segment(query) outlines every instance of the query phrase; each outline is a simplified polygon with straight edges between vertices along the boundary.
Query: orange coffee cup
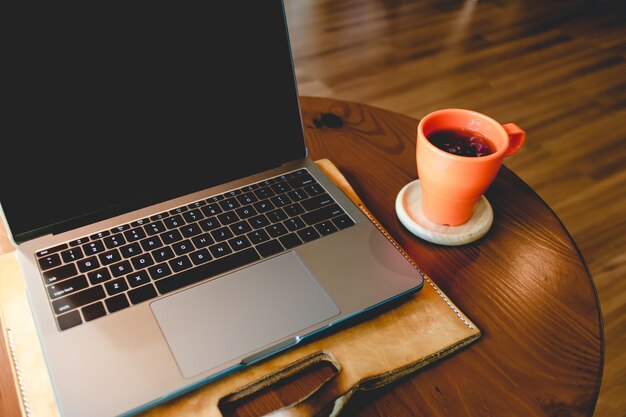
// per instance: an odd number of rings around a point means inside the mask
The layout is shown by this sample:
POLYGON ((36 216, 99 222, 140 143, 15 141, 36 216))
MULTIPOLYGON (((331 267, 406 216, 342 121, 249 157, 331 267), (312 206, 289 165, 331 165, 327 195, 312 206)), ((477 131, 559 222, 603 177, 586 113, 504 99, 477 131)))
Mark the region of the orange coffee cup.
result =
POLYGON ((438 224, 454 226, 465 223, 471 216, 474 207, 496 176, 505 158, 517 152, 525 141, 525 132, 515 124, 511 123, 502 125, 490 117, 474 111, 462 109, 442 109, 430 113, 420 120, 417 131, 417 146, 416 155, 418 176, 422 190, 422 209, 427 218, 438 224), (487 155, 474 157, 456 155, 442 150, 429 141, 428 136, 439 130, 471 131, 487 139, 495 148, 495 152, 487 155))

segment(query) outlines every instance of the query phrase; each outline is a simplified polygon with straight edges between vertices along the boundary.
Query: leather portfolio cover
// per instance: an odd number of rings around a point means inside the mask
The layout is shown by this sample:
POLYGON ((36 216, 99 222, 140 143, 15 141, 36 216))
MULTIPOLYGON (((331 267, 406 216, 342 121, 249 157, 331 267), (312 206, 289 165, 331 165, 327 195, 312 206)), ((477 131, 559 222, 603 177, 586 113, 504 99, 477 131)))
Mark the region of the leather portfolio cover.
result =
MULTIPOLYGON (((312 393, 290 405, 273 412, 272 416, 311 416, 324 411, 334 415, 338 414, 351 396, 357 391, 376 389, 425 366, 433 363, 480 338, 480 331, 446 296, 427 275, 422 290, 389 309, 303 345, 298 346, 244 370, 236 372, 144 413, 148 416, 221 416, 221 408, 241 401, 315 364, 326 362, 337 371, 312 393)), ((0 309, 16 382, 22 401, 22 410, 25 416, 59 416, 53 391, 26 296, 21 273, 14 254, 0 255, 0 309)), ((393 241, 367 210, 347 182, 330 161, 322 160, 317 163, 382 231, 393 241)))

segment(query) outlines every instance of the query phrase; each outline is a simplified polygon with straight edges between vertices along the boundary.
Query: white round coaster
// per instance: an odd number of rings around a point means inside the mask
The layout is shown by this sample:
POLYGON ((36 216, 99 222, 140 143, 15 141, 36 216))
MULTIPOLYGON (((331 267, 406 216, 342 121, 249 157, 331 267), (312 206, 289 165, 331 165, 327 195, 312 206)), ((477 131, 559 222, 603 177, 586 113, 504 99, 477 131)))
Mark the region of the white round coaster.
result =
POLYGON ((395 206, 397 215, 402 224, 412 233, 420 238, 433 243, 452 246, 467 244, 484 236, 490 228, 493 222, 493 210, 487 199, 483 196, 475 206, 471 217, 466 223, 456 226, 449 226, 438 224, 428 219, 423 212, 421 201, 422 197, 421 186, 418 180, 414 180, 402 188, 397 196, 395 206))

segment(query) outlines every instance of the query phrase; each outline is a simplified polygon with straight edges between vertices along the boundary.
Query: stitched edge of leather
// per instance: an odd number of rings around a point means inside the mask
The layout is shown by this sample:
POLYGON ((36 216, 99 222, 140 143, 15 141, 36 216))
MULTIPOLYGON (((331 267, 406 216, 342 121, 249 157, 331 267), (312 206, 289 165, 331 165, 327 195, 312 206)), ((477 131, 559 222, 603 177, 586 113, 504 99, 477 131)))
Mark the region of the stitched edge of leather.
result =
POLYGON ((6 333, 8 345, 11 356, 12 363, 15 373, 20 396, 22 401, 23 411, 27 417, 31 417, 32 416, 29 405, 26 392, 21 373, 17 357, 13 336, 11 329, 7 328, 6 333))

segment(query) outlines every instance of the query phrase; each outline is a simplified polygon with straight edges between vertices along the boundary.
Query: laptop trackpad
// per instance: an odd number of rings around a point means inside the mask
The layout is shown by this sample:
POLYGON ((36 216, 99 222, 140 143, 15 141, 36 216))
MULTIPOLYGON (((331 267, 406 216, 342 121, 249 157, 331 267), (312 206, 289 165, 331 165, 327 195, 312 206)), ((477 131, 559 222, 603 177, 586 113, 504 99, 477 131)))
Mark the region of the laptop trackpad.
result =
POLYGON ((339 310, 295 253, 288 253, 154 302, 151 307, 183 375, 187 378, 235 360, 237 364, 242 358, 262 348, 266 348, 292 334, 302 336, 300 331, 339 314, 339 310))

